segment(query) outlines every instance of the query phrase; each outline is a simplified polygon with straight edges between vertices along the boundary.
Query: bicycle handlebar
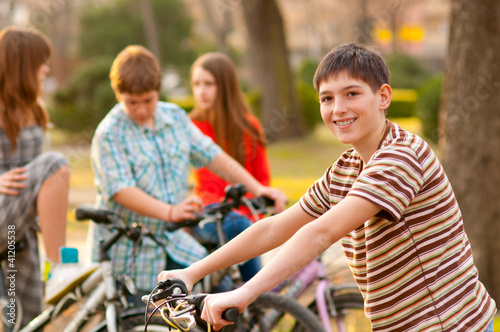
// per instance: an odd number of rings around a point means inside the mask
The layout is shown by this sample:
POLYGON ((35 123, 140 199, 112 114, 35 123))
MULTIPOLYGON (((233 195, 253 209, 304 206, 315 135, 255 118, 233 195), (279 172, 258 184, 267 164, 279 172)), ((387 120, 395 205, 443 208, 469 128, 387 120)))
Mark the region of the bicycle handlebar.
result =
POLYGON ((240 207, 248 205, 258 213, 266 213, 268 208, 274 206, 274 201, 267 197, 263 196, 255 198, 242 199, 242 197, 235 199, 228 199, 227 194, 226 197, 221 203, 215 203, 205 207, 201 213, 196 215, 196 219, 189 219, 179 222, 169 222, 166 226, 167 231, 171 232, 184 227, 194 227, 207 218, 218 218, 222 219, 231 211, 240 207))
MULTIPOLYGON (((173 320, 177 317, 181 317, 185 319, 184 315, 187 313, 191 316, 194 309, 195 314, 199 316, 202 312, 205 298, 208 294, 202 293, 191 295, 187 295, 187 288, 184 282, 179 279, 168 279, 158 283, 156 289, 160 290, 156 293, 143 296, 142 300, 147 304, 151 303, 158 308, 163 306, 168 307, 178 307, 180 302, 188 305, 187 307, 182 309, 181 313, 173 313, 173 320), (158 306, 154 303, 162 300, 166 300, 158 306), (176 303, 172 306, 170 306, 171 303, 176 303)), ((231 322, 235 322, 238 318, 240 314, 237 308, 232 307, 225 310, 222 314, 222 318, 231 322)))
POLYGON ((106 224, 110 224, 113 222, 110 218, 113 214, 111 211, 95 209, 91 207, 85 206, 80 206, 75 209, 75 216, 77 220, 85 220, 90 219, 98 223, 106 224))
POLYGON ((81 221, 89 219, 99 224, 105 225, 119 232, 117 232, 100 245, 100 252, 101 260, 108 260, 109 256, 107 250, 118 241, 121 236, 125 236, 135 243, 141 243, 141 235, 149 238, 159 246, 164 248, 164 245, 155 236, 155 235, 142 225, 136 223, 129 225, 124 222, 111 211, 98 209, 92 208, 94 207, 82 205, 75 208, 75 216, 78 221, 81 221))

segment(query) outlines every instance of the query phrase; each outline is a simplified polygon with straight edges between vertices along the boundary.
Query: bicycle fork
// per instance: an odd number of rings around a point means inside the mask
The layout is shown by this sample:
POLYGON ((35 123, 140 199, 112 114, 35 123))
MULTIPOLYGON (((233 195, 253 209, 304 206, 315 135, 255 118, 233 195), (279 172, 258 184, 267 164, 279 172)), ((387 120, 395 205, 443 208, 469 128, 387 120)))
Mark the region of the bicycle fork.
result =
POLYGON ((64 330, 64 332, 75 332, 79 330, 81 324, 95 311, 99 304, 104 303, 106 308, 106 316, 107 330, 110 332, 118 332, 117 322, 118 312, 117 314, 116 302, 117 298, 115 281, 112 275, 111 261, 105 261, 101 263, 101 267, 103 280, 91 294, 90 294, 88 299, 83 306, 77 313, 74 318, 64 330))

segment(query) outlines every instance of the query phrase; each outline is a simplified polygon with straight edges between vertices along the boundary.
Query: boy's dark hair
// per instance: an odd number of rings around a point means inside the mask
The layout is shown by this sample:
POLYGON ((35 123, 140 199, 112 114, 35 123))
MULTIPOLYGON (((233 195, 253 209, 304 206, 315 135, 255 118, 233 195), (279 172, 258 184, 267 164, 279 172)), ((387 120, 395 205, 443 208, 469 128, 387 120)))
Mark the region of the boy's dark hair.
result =
POLYGON ((152 91, 159 91, 161 87, 162 74, 159 62, 152 52, 141 46, 137 45, 132 45, 127 47, 116 56, 110 71, 110 80, 113 89, 118 99, 121 93, 140 94, 152 91))
POLYGON ((347 43, 339 46, 331 50, 328 54, 324 56, 317 69, 313 79, 314 88, 318 91, 320 83, 326 80, 331 76, 345 71, 350 77, 361 80, 367 83, 374 92, 383 84, 389 84, 390 72, 383 58, 375 51, 363 45, 352 43, 347 43))

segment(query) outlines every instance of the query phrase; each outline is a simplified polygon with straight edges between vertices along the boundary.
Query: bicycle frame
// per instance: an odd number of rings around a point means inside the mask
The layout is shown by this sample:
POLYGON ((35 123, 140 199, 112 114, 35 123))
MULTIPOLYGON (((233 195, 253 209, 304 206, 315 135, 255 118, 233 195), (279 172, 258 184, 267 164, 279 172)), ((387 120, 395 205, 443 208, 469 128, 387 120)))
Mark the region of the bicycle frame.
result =
MULTIPOLYGON (((298 298, 308 287, 312 285, 315 280, 319 280, 315 292, 315 296, 318 314, 326 332, 331 332, 330 321, 330 316, 338 317, 331 294, 328 290, 332 286, 327 279, 326 269, 320 257, 318 257, 305 267, 293 275, 289 279, 290 282, 284 295, 294 298, 298 298)), ((346 328, 343 321, 341 319, 337 319, 337 325, 339 332, 346 332, 346 328)), ((336 289, 358 289, 355 284, 345 284, 340 287, 336 287, 336 289)), ((286 285, 282 284, 273 289, 274 292, 278 292, 286 285)))
MULTIPOLYGON (((112 274, 112 264, 108 252, 111 247, 122 235, 126 234, 126 230, 119 228, 115 228, 117 231, 108 239, 100 244, 99 268, 78 284, 75 289, 67 292, 58 300, 56 304, 52 305, 29 323, 28 325, 19 330, 17 326, 13 327, 6 323, 4 325, 6 332, 30 332, 35 331, 46 325, 52 318, 56 317, 65 309, 67 304, 72 304, 88 294, 88 298, 64 329, 64 332, 76 332, 92 313, 102 304, 105 306, 107 330, 110 332, 114 332, 118 331, 117 322, 118 322, 119 312, 117 304, 119 300, 117 292, 116 278, 112 274)), ((7 294, 5 291, 5 278, 0 279, 0 294, 2 300, 7 299, 7 294)), ((0 266, 0 273, 3 278, 3 267, 0 266)))

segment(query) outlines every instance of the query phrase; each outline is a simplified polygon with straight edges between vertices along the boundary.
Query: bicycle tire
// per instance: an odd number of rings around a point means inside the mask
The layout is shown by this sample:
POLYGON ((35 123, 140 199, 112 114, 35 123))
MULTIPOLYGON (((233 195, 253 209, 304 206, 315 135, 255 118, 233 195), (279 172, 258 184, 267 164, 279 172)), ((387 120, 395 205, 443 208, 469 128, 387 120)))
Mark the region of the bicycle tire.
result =
MULTIPOLYGON (((370 323, 364 312, 364 301, 362 295, 358 292, 337 293, 336 289, 331 288, 330 291, 337 315, 332 315, 332 312, 329 312, 330 316, 330 327, 333 332, 339 331, 338 325, 340 320, 347 332, 370 332, 372 331, 370 323)), ((316 299, 308 307, 313 313, 318 314, 316 299)), ((294 326, 292 332, 301 332, 306 331, 299 326, 294 326)))
MULTIPOLYGON (((133 315, 125 317, 121 320, 121 323, 118 328, 118 332, 141 332, 145 331, 145 318, 144 313, 138 313, 133 315)), ((168 325, 159 315, 154 315, 151 319, 148 324, 147 329, 148 332, 164 332, 171 331, 168 325)), ((95 331, 98 332, 104 332, 108 331, 106 323, 101 323, 102 327, 95 331)))
POLYGON ((294 299, 281 295, 273 293, 264 293, 257 298, 248 308, 247 313, 242 313, 239 320, 234 326, 233 331, 243 332, 244 331, 260 332, 277 331, 289 331, 295 326, 300 326, 301 330, 313 332, 325 331, 318 317, 309 309, 300 304, 294 299))
MULTIPOLYGON (((234 325, 228 326, 221 330, 225 332, 260 332, 283 331, 290 331, 295 326, 300 326, 301 331, 316 332, 320 332, 324 330, 319 320, 311 310, 301 305, 293 299, 278 294, 268 293, 264 293, 256 299, 240 317, 234 325), (269 322, 269 311, 273 309, 279 313, 279 321, 269 322)), ((144 318, 144 314, 137 313, 123 318, 119 331, 123 332, 144 331, 145 323, 144 318)), ((152 332, 158 332, 169 331, 169 326, 161 317, 156 315, 151 320, 148 324, 147 331, 152 332)), ((201 324, 196 328, 190 331, 206 332, 207 328, 205 324, 201 324)), ((104 332, 108 330, 104 322, 96 332, 104 332)))

